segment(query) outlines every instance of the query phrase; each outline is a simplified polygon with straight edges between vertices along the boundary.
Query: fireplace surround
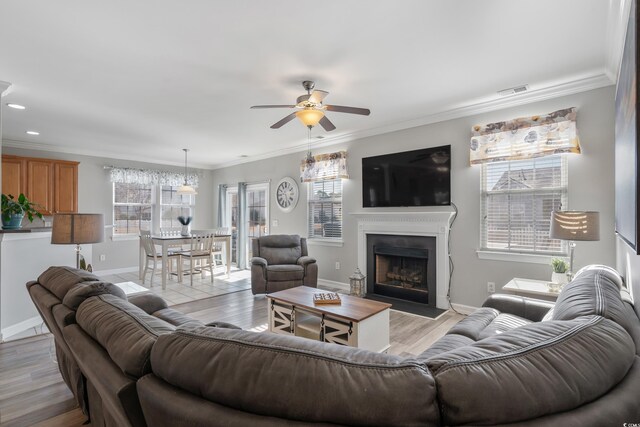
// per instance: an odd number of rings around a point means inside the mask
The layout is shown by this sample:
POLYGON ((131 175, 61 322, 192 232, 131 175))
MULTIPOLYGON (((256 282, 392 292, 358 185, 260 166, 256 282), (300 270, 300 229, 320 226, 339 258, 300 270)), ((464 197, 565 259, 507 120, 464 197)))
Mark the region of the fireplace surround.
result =
POLYGON ((449 223, 453 215, 453 211, 441 210, 435 210, 431 212, 360 212, 351 214, 357 219, 358 227, 358 267, 367 274, 367 288, 373 279, 369 274, 369 262, 367 255, 367 239, 369 235, 423 236, 435 237, 435 245, 433 249, 434 254, 428 253, 431 259, 435 258, 435 280, 431 280, 435 285, 435 307, 445 310, 449 308, 447 296, 449 279, 448 244, 449 223))

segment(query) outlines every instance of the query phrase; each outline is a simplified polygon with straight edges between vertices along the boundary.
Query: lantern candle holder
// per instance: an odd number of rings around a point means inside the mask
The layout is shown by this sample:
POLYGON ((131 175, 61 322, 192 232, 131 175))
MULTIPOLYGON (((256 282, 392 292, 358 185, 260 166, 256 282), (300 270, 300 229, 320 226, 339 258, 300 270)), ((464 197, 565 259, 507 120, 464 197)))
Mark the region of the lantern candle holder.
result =
POLYGON ((349 277, 350 281, 350 295, 360 297, 364 297, 366 293, 366 286, 365 281, 366 277, 362 273, 358 267, 354 273, 354 274, 349 277))

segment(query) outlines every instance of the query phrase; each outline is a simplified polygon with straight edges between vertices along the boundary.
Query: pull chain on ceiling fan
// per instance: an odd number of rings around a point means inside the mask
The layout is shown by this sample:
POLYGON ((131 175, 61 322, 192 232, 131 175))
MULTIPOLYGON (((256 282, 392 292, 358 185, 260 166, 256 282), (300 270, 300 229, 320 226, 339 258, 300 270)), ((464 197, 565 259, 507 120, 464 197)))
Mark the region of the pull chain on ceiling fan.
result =
POLYGON ((315 84, 313 81, 303 81, 302 84, 307 93, 298 97, 295 105, 260 105, 249 107, 253 109, 282 108, 297 108, 298 110, 288 115, 271 126, 272 129, 278 129, 292 120, 296 117, 306 126, 310 128, 319 124, 322 126, 325 131, 332 131, 336 129, 335 125, 326 117, 325 111, 337 112, 351 114, 364 115, 369 116, 370 110, 365 108, 331 105, 326 105, 322 102, 329 92, 321 90, 314 90, 315 84))

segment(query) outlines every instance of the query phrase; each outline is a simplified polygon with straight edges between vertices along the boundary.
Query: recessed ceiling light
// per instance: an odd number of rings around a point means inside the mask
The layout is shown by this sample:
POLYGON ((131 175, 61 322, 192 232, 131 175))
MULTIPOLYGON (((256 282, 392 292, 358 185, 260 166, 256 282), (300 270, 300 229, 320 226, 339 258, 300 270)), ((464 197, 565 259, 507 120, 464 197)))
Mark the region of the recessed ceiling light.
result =
POLYGON ((249 156, 244 154, 239 156, 241 158, 248 158, 249 156))
POLYGON ((40 133, 36 131, 26 131, 27 134, 36 136, 39 135, 40 135, 40 133))
POLYGON ((11 108, 20 110, 24 110, 27 108, 24 106, 19 104, 11 103, 7 103, 6 105, 11 108))

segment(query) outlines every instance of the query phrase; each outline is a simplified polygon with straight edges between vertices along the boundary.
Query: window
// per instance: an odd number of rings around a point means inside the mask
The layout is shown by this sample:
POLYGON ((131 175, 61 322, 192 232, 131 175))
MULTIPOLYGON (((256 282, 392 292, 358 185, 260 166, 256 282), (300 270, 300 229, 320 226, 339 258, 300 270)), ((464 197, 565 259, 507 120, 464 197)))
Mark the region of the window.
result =
POLYGON ((153 195, 153 186, 133 184, 115 183, 113 185, 114 224, 113 235, 138 234, 141 229, 149 230, 151 228, 153 195))
POLYGON ((180 216, 190 216, 195 203, 195 197, 191 195, 179 195, 176 192, 179 187, 167 186, 162 186, 160 198, 160 223, 159 225, 161 229, 176 228, 182 227, 177 218, 180 216))
POLYGON ((342 238, 342 179, 338 178, 334 179, 309 182, 308 201, 309 205, 308 212, 308 237, 311 239, 332 239, 336 240, 342 238))
POLYGON ((566 255, 567 250, 565 242, 549 238, 551 210, 566 209, 567 203, 567 161, 564 156, 553 155, 525 160, 495 162, 482 164, 481 193, 481 250, 546 255, 566 255))

